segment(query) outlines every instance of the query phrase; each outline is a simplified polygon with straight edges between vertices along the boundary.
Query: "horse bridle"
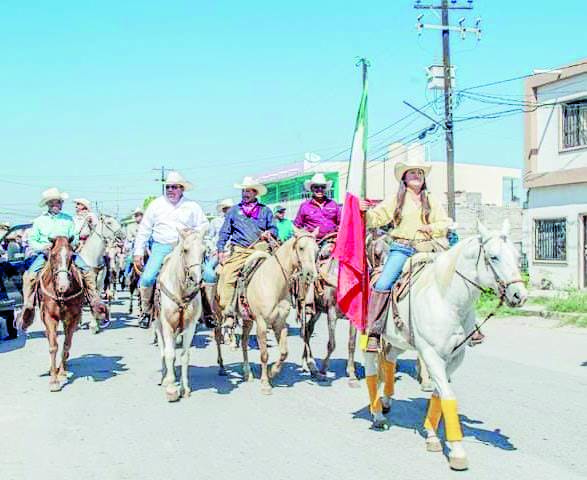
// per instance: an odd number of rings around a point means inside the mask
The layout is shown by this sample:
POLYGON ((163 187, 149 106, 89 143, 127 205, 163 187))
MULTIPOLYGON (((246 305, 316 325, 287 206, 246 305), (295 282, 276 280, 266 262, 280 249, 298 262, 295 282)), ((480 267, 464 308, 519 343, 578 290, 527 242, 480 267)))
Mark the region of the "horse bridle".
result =
MULTIPOLYGON (((165 294, 169 298, 176 303, 179 308, 181 315, 192 300, 194 300, 198 293, 201 291, 202 279, 197 283, 195 284, 195 288, 179 298, 174 294, 160 281, 159 285, 161 292, 165 294)), ((189 275, 192 268, 197 267, 201 267, 202 262, 198 262, 188 265, 185 260, 185 257, 182 253, 181 258, 184 275, 184 278, 189 278, 189 275)))
MULTIPOLYGON (((83 282, 80 277, 76 279, 80 285, 80 289, 76 292, 70 295, 66 296, 53 294, 49 292, 43 282, 41 273, 39 280, 39 285, 43 294, 44 295, 50 298, 57 303, 62 304, 66 302, 76 298, 83 294, 84 291, 83 286, 83 282)), ((60 268, 55 271, 53 268, 49 258, 48 266, 51 271, 53 282, 55 286, 57 277, 61 273, 66 273, 70 279, 71 277, 71 271, 67 268, 60 268)), ((72 265, 72 258, 71 258, 67 265, 72 265)))
MULTIPOLYGON (((314 235, 309 234, 300 235, 295 237, 292 247, 292 250, 294 250, 296 258, 296 264, 294 264, 293 272, 295 272, 302 269, 302 263, 301 258, 298 251, 297 252, 296 246, 299 240, 303 238, 313 238, 315 239, 314 235)), ((278 264, 284 277, 285 282, 288 283, 289 279, 284 267, 277 256, 278 255, 272 254, 278 264)))
MULTIPOLYGON (((104 220, 105 216, 101 214, 98 217, 103 229, 105 228, 110 231, 113 235, 115 240, 123 240, 123 233, 122 228, 116 229, 111 228, 104 220)), ((88 222, 89 216, 83 222, 82 228, 87 225, 90 227, 90 232, 96 234, 99 238, 105 242, 107 239, 104 234, 102 229, 102 233, 97 231, 97 225, 93 226, 88 222)))

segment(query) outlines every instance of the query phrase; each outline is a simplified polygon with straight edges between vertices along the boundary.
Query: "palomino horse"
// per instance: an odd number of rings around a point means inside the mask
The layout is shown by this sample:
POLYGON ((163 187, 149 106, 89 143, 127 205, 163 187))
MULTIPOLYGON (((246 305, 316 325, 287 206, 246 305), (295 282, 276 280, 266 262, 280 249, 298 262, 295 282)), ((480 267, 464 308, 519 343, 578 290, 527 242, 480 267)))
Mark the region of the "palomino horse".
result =
MULTIPOLYGON (((87 235, 88 237, 78 254, 86 264, 96 272, 96 283, 99 284, 98 273, 100 268, 105 269, 103 265, 103 257, 108 243, 124 240, 124 233, 119 222, 113 217, 101 214, 96 225, 84 224, 80 235, 87 235)), ((90 330, 94 333, 98 333, 100 328, 98 320, 95 316, 90 322, 90 330)))
POLYGON ((73 250, 67 237, 55 237, 46 266, 41 273, 37 293, 39 300, 41 317, 44 324, 49 344, 49 351, 51 361, 49 387, 52 392, 60 391, 62 386, 61 382, 67 380, 67 363, 74 333, 81 318, 84 295, 82 279, 80 273, 73 264, 73 250), (62 350, 61 363, 58 369, 56 360, 58 349, 57 329, 60 321, 63 323, 64 339, 62 350))
POLYGON ((164 262, 160 272, 157 284, 158 313, 155 317, 154 326, 161 355, 162 367, 162 384, 166 389, 166 396, 168 401, 173 402, 178 400, 180 396, 180 390, 176 384, 175 367, 175 356, 176 338, 181 334, 181 393, 185 399, 191 394, 188 374, 191 344, 196 329, 197 319, 201 316, 202 310, 201 284, 202 276, 203 238, 206 229, 194 231, 188 230, 180 230, 180 239, 178 244, 164 262))
MULTIPOLYGON (((332 258, 332 243, 323 242, 321 246, 317 261, 317 268, 321 292, 316 286, 314 298, 315 312, 308 320, 302 319, 301 324, 301 333, 304 344, 304 348, 302 360, 302 368, 311 373, 312 377, 321 380, 326 378, 330 358, 336 347, 336 326, 338 318, 345 318, 338 306, 336 297, 338 274, 338 261, 332 258), (327 354, 322 362, 320 371, 318 371, 312 352, 310 342, 316 323, 323 312, 327 315, 329 337, 327 345, 327 354)), ((356 329, 349 321, 348 355, 346 372, 349 379, 349 386, 355 388, 359 386, 356 374, 354 357, 356 345, 356 329)), ((299 315, 305 315, 304 306, 299 309, 299 315)))
MULTIPOLYGON (((307 284, 314 281, 317 276, 315 261, 318 249, 315 235, 304 231, 296 231, 294 236, 285 242, 271 255, 266 258, 252 276, 246 287, 244 313, 242 306, 237 313, 242 321, 243 376, 245 381, 253 379, 248 357, 248 340, 254 321, 257 327, 256 332, 260 350, 261 370, 261 391, 265 394, 272 394, 271 378, 275 378, 280 372, 288 354, 287 339, 288 334, 287 319, 291 306, 289 298, 290 286, 294 273, 298 272, 307 284), (270 370, 268 366, 269 356, 267 344, 267 328, 272 329, 278 342, 280 355, 270 370)), ((261 252, 254 256, 263 256, 261 252)))
POLYGON ((425 267, 398 308, 403 324, 398 328, 390 313, 383 339, 389 344, 386 355, 378 357, 376 353, 365 353, 365 363, 370 402, 370 409, 374 418, 373 427, 382 429, 387 423, 382 411, 389 409, 394 389, 395 363, 399 354, 408 349, 415 349, 428 368, 435 389, 430 401, 424 426, 427 431, 427 450, 434 452, 443 451, 437 432, 440 419, 444 418, 446 437, 449 447, 449 465, 456 470, 468 469, 468 460, 462 444, 462 433, 459 421, 456 398, 450 382, 453 373, 463 361, 467 341, 475 329, 475 305, 482 289, 491 289, 511 307, 521 306, 527 298, 527 291, 521 278, 518 266, 518 253, 509 238, 509 223, 505 221, 501 233, 490 233, 482 224, 478 225, 479 235, 465 240, 449 250, 439 254, 433 262, 425 267), (377 374, 379 368, 383 374, 385 382, 383 398, 378 397, 377 374))

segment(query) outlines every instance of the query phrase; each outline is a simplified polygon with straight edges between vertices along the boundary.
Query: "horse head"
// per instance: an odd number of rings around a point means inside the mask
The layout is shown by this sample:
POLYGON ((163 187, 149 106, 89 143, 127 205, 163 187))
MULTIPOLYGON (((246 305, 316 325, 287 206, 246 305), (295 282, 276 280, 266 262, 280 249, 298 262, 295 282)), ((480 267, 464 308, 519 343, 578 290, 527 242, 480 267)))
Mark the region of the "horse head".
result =
POLYGON ((294 253, 295 258, 294 263, 295 267, 299 269, 301 276, 309 282, 313 282, 318 276, 316 265, 319 249, 316 239, 318 234, 318 227, 313 232, 309 232, 302 230, 296 228, 294 232, 294 239, 292 248, 294 253))
POLYGON ((70 269, 73 257, 73 251, 69 239, 63 236, 58 236, 52 240, 52 245, 49 257, 49 263, 52 273, 55 291, 59 294, 62 295, 70 289, 70 269))
POLYGON ((106 241, 110 240, 119 243, 124 241, 125 235, 121 225, 114 217, 104 214, 100 214, 98 224, 96 227, 96 232, 106 241))
POLYGON ((501 232, 490 232, 482 223, 478 221, 479 243, 479 251, 477 259, 477 272, 480 285, 491 289, 511 307, 521 306, 526 301, 528 293, 520 274, 519 263, 519 255, 509 236, 510 230, 510 222, 506 219, 503 224, 501 232))
POLYGON ((186 280, 193 288, 202 282, 202 264, 205 247, 203 240, 206 230, 204 229, 193 230, 189 229, 184 229, 179 231, 179 236, 182 262, 186 280))

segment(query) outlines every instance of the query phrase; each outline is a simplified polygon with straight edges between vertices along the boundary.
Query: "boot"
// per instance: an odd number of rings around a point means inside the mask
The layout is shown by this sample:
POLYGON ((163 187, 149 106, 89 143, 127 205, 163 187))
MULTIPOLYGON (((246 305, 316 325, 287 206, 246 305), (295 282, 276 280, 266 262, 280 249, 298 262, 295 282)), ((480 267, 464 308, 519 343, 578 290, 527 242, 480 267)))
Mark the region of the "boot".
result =
POLYGON ((21 312, 16 321, 17 328, 25 332, 33 323, 35 314, 36 286, 38 278, 38 272, 26 271, 23 275, 23 307, 21 312))
POLYGON ((150 325, 152 316, 153 286, 146 287, 140 287, 140 291, 142 310, 142 316, 139 322, 139 327, 144 329, 148 329, 150 325))
POLYGON ((366 351, 375 353, 379 351, 380 347, 380 337, 385 328, 391 293, 391 290, 383 291, 370 290, 368 306, 368 328, 369 336, 366 351))
POLYGON ((236 325, 236 318, 237 290, 236 286, 234 286, 230 302, 228 303, 222 311, 222 314, 224 318, 222 325, 222 327, 230 329, 234 328, 236 325))
POLYGON ((101 301, 96 285, 96 274, 91 270, 82 270, 80 269, 84 290, 92 311, 97 315, 103 318, 108 317, 108 308, 101 301))

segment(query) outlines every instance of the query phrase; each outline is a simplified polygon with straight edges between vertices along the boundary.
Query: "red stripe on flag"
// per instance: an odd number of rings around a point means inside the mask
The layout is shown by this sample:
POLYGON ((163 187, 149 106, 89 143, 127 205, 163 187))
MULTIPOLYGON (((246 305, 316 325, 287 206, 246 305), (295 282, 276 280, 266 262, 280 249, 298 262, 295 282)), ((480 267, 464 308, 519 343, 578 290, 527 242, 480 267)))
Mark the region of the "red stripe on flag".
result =
POLYGON ((353 194, 347 193, 343 210, 341 222, 333 255, 339 262, 337 301, 341 310, 359 331, 364 331, 367 323, 367 306, 369 291, 369 276, 367 266, 365 243, 365 228, 363 216, 359 204, 359 198, 353 194))

